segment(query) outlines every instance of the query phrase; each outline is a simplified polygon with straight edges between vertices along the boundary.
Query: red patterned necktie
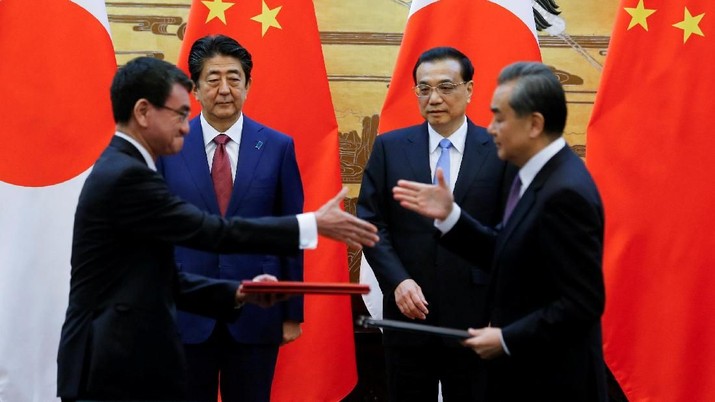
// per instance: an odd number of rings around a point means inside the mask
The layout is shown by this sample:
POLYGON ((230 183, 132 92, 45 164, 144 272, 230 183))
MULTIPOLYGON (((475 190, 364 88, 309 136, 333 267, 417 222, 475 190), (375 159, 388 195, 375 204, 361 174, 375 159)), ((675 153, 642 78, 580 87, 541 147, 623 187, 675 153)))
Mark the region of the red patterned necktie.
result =
POLYGON ((231 138, 224 134, 218 134, 213 140, 217 145, 213 158, 211 174, 214 187, 221 215, 225 215, 232 192, 233 188, 233 183, 230 162, 226 150, 226 144, 231 138))

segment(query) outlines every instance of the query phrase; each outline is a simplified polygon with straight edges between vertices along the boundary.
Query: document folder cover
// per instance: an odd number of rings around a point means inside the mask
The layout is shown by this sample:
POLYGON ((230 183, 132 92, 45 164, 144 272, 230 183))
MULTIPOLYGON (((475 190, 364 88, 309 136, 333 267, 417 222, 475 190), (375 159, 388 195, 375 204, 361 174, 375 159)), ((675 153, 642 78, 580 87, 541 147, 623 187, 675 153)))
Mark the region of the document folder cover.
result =
POLYGON ((376 320, 362 315, 357 321, 357 325, 367 328, 382 328, 392 330, 419 332, 460 339, 463 340, 471 337, 467 330, 463 330, 422 324, 412 323, 394 320, 376 320))
POLYGON ((348 283, 314 282, 286 281, 265 281, 261 282, 247 281, 243 281, 241 288, 242 293, 264 293, 287 294, 319 294, 340 295, 363 294, 368 294, 370 290, 369 285, 348 283))

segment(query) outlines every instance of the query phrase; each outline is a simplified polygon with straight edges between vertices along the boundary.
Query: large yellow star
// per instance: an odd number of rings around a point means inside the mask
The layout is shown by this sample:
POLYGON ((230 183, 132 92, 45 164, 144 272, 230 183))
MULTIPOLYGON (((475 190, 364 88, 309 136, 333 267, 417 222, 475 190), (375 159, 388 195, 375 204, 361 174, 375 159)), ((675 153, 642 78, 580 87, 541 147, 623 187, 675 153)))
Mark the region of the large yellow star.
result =
POLYGON ((225 24, 227 24, 225 15, 225 11, 236 3, 225 3, 221 0, 213 0, 211 1, 202 1, 203 4, 209 9, 209 13, 207 17, 206 22, 207 23, 213 19, 217 18, 225 24))
POLYGON ((279 23, 276 18, 279 11, 281 10, 282 6, 279 6, 273 9, 271 9, 266 5, 265 1, 262 1, 262 13, 250 19, 261 23, 262 27, 262 36, 264 36, 270 27, 282 29, 281 25, 279 23))
POLYGON ((689 38, 692 34, 696 34, 700 36, 705 36, 699 26, 700 21, 701 21, 705 14, 705 13, 698 15, 693 17, 690 13, 686 6, 685 8, 684 13, 684 20, 672 25, 675 27, 683 30, 683 42, 686 43, 689 38))
POLYGON ((636 8, 624 8, 627 13, 631 15, 631 20, 629 25, 627 29, 629 30, 633 27, 637 25, 642 26, 647 32, 648 30, 647 18, 657 10, 653 9, 647 9, 644 7, 643 0, 639 0, 639 2, 636 8))

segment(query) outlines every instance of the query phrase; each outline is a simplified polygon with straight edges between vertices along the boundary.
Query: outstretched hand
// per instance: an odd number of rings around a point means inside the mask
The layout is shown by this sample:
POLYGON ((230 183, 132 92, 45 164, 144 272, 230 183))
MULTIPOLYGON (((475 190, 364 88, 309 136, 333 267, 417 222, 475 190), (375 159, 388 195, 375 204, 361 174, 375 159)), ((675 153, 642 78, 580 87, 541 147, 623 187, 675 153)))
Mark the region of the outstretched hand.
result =
POLYGON ((377 235, 377 227, 344 211, 340 207, 340 202, 344 199, 348 189, 344 187, 339 193, 315 212, 316 221, 319 234, 345 243, 351 247, 359 249, 363 246, 373 246, 380 239, 377 235))
POLYGON ((393 195, 395 200, 399 202, 401 206, 429 218, 444 220, 452 210, 453 206, 453 196, 445 180, 442 169, 438 168, 436 172, 437 185, 428 184, 405 180, 399 180, 397 184, 393 189, 393 195))

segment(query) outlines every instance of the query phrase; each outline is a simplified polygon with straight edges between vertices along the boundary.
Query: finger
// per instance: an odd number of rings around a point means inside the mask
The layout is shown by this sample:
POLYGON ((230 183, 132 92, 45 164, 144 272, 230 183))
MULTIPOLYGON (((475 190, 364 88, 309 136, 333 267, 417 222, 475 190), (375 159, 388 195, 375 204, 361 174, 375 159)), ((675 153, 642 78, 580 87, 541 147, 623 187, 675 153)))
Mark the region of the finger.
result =
POLYGON ((411 190, 407 190, 403 188, 399 187, 393 187, 393 197, 397 200, 399 201, 404 200, 408 200, 413 201, 416 197, 416 192, 411 190))
POLYGON ((335 196, 326 203, 327 204, 333 205, 337 205, 344 199, 348 192, 348 188, 346 187, 342 187, 341 191, 335 196))
POLYGON ((277 279, 275 276, 268 274, 262 274, 255 277, 254 277, 253 281, 259 282, 270 281, 277 281, 277 279))
POLYGON ((396 183, 398 187, 411 190, 416 191, 422 188, 426 185, 423 183, 401 179, 396 183))
POLYGON ((429 312, 428 308, 427 307, 427 303, 423 296, 422 297, 421 292, 418 293, 420 294, 414 294, 412 295, 413 299, 412 298, 412 303, 415 307, 417 309, 423 314, 428 314, 429 312))
POLYGON ((373 233, 377 233, 377 227, 373 224, 357 217, 347 212, 343 211, 350 224, 357 227, 358 230, 362 230, 373 233))
MULTIPOLYGON (((358 250, 362 250, 362 246, 364 246, 359 242, 357 242, 349 238, 348 237, 345 241, 345 242, 349 248, 355 249, 358 250)), ((372 246, 373 245, 367 244, 364 245, 372 246)))

